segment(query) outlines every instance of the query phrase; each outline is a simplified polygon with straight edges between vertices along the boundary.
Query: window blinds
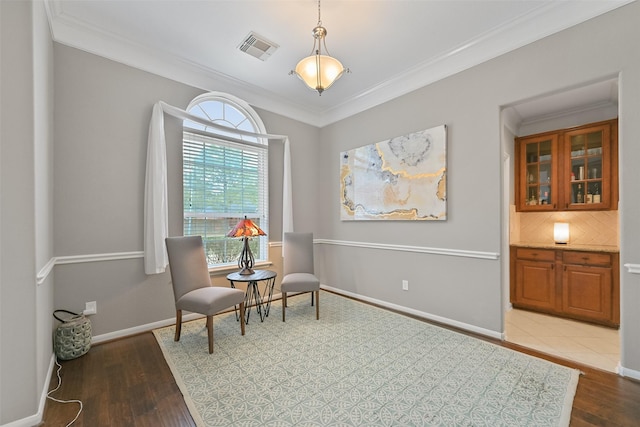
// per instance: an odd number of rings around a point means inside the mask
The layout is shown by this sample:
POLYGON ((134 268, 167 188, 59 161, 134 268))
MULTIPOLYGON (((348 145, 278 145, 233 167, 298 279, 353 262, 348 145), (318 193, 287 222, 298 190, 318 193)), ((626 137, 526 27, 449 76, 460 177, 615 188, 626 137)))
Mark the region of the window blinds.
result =
POLYGON ((267 146, 250 145, 208 137, 185 131, 183 135, 183 181, 184 209, 185 215, 202 216, 236 217, 240 219, 245 215, 261 215, 268 200, 268 182, 259 178, 268 174, 268 159, 267 146))
MULTIPOLYGON (((144 265, 146 274, 158 274, 164 272, 168 263, 164 240, 168 235, 167 179, 166 146, 164 128, 164 113, 185 120, 190 120, 216 128, 221 128, 214 123, 158 100, 153 107, 151 119, 149 124, 144 199, 144 265)), ((238 130, 237 134, 284 141, 283 202, 283 233, 287 231, 293 231, 293 222, 289 140, 286 136, 280 135, 259 134, 238 130)))

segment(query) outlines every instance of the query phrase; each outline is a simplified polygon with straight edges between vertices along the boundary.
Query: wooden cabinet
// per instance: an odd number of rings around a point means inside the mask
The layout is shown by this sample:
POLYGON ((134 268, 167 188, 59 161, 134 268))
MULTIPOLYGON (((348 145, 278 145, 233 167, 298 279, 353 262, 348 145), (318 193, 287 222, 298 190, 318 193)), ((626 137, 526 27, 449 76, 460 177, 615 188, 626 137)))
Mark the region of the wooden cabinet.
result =
POLYGON ((555 310, 556 306, 555 260, 555 255, 554 251, 544 250, 526 249, 518 248, 516 250, 517 256, 515 278, 515 296, 514 300, 529 307, 546 310, 555 310))
POLYGON ((613 321, 613 307, 614 291, 612 261, 611 254, 565 251, 563 255, 562 302, 562 311, 568 314, 605 322, 613 321))
POLYGON ((515 175, 516 191, 516 207, 523 211, 546 211, 558 209, 558 193, 559 180, 558 176, 559 164, 558 134, 553 133, 516 139, 516 171, 515 175))
POLYGON ((521 211, 594 210, 617 209, 618 192, 617 141, 617 119, 596 123, 573 128, 516 138, 515 155, 515 166, 516 210, 521 211))
POLYGON ((615 253, 576 251, 556 249, 539 249, 511 247, 511 302, 514 307, 534 310, 562 316, 574 318, 615 327, 619 326, 619 284, 618 271, 619 255, 615 253))

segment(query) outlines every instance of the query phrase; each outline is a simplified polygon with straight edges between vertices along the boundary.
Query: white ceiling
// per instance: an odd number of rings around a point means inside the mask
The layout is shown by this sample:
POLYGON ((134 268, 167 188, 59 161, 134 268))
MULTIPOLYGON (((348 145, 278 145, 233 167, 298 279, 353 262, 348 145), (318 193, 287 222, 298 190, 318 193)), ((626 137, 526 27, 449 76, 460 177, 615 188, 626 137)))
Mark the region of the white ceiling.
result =
POLYGON ((204 89, 229 92, 258 107, 270 110, 316 126, 323 126, 361 111, 626 4, 631 0, 494 0, 323 0, 321 7, 322 23, 328 30, 326 42, 329 52, 351 70, 320 96, 289 73, 300 59, 310 53, 313 43, 311 31, 318 21, 318 4, 314 0, 45 0, 53 35, 55 41, 204 89), (251 30, 280 46, 265 62, 239 51, 238 47, 251 30))

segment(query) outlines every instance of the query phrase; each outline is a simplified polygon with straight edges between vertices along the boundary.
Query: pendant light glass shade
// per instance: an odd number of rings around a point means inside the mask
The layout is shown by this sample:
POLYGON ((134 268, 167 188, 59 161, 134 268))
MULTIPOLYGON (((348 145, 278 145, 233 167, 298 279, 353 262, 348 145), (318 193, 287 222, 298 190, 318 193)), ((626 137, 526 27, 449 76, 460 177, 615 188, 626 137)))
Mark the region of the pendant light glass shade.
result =
POLYGON ((314 39, 314 45, 310 56, 302 59, 290 73, 296 75, 311 89, 316 91, 321 95, 323 91, 327 89, 346 72, 350 71, 344 68, 340 61, 335 58, 331 57, 328 53, 325 42, 327 31, 322 25, 320 17, 320 1, 318 1, 318 23, 312 32, 314 39))
POLYGON ((318 91, 320 94, 331 86, 345 71, 343 66, 340 61, 330 56, 318 54, 309 56, 299 61, 295 69, 295 73, 310 89, 318 91))

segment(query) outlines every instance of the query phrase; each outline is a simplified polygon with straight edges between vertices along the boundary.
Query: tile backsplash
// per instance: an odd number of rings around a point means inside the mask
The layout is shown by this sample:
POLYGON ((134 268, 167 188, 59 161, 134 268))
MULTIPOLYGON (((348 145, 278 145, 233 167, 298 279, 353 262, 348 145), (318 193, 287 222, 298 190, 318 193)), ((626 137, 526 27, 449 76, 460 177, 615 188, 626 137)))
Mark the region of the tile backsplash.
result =
POLYGON ((570 243, 582 245, 602 245, 619 247, 619 214, 617 210, 607 211, 554 212, 517 212, 512 204, 510 211, 510 241, 546 244, 553 243, 553 223, 558 222, 568 222, 570 226, 570 243))

